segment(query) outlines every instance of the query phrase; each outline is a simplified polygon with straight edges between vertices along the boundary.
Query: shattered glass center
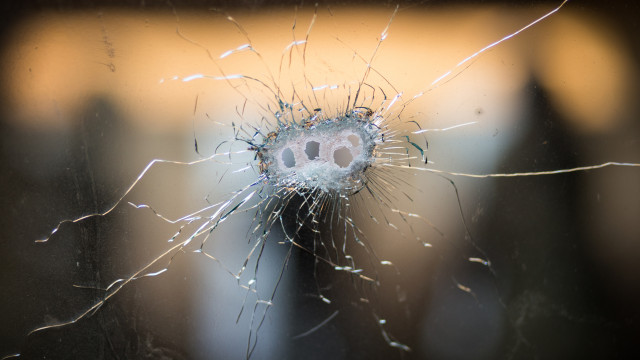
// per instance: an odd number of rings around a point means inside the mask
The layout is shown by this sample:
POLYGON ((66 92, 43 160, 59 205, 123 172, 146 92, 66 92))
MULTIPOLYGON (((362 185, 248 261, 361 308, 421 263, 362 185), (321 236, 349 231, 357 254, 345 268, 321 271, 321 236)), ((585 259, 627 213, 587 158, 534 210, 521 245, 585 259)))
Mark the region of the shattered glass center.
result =
POLYGON ((320 121, 308 119, 300 123, 282 125, 275 131, 269 134, 260 149, 262 171, 273 184, 280 186, 295 186, 313 190, 318 189, 326 192, 351 193, 359 191, 366 183, 365 171, 373 163, 376 141, 381 131, 369 121, 369 117, 354 112, 344 116, 320 121))

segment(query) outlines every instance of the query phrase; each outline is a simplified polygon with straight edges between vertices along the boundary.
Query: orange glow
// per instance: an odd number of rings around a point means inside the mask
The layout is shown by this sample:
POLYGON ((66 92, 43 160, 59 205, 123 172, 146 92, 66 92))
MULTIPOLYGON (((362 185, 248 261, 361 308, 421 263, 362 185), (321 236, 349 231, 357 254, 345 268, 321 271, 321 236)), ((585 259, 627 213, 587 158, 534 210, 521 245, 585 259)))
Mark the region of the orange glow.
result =
MULTIPOLYGON (((29 126, 70 126, 69 122, 89 99, 96 96, 106 96, 119 106, 125 117, 145 127, 152 127, 160 131, 171 130, 189 123, 196 94, 204 94, 209 107, 219 109, 228 104, 242 104, 244 99, 220 81, 206 80, 187 83, 160 80, 197 73, 220 76, 219 68, 208 58, 205 48, 215 57, 246 42, 237 29, 220 14, 180 13, 179 23, 172 14, 110 10, 104 13, 79 12, 39 14, 24 22, 14 33, 13 42, 5 49, 3 62, 12 121, 29 126), (177 27, 193 43, 177 35, 177 27)), ((462 113, 476 109, 478 100, 461 104, 459 99, 480 94, 504 94, 495 106, 507 108, 534 71, 553 95, 552 99, 578 129, 595 130, 606 128, 629 103, 630 75, 635 72, 624 49, 591 20, 563 11, 547 22, 538 25, 534 34, 526 33, 485 54, 455 79, 425 96, 424 107, 432 114, 446 112, 448 107, 462 113)), ((543 10, 510 14, 488 7, 484 8, 430 9, 400 12, 392 24, 388 38, 374 60, 374 65, 406 98, 428 88, 428 84, 468 55, 515 29, 508 23, 521 24, 541 14, 543 10)), ((358 79, 364 67, 364 61, 354 61, 353 50, 366 59, 370 57, 382 29, 392 11, 387 8, 341 8, 331 15, 321 12, 310 36, 305 74, 316 84, 358 79)), ((264 58, 265 64, 260 64, 252 54, 239 54, 217 61, 226 74, 245 73, 267 77, 267 69, 277 75, 284 48, 292 41, 293 14, 290 10, 259 14, 234 14, 264 58)), ((285 66, 279 78, 281 84, 294 82, 301 87, 301 69, 289 68, 285 66)), ((311 11, 300 11, 298 15, 297 39, 303 39, 311 11)))

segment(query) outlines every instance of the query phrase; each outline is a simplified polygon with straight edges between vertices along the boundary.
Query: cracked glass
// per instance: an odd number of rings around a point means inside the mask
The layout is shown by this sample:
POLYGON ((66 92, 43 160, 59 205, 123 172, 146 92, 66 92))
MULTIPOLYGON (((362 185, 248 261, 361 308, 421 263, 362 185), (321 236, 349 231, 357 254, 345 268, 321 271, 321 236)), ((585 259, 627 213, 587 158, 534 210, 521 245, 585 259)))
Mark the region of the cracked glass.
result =
POLYGON ((640 197, 637 42, 633 32, 638 8, 606 8, 590 2, 556 1, 515 6, 499 2, 301 3, 202 3, 94 5, 54 2, 22 7, 3 27, 2 66, 2 251, 1 354, 6 357, 37 358, 431 358, 488 359, 501 358, 619 358, 632 349, 638 334, 638 273, 640 197))

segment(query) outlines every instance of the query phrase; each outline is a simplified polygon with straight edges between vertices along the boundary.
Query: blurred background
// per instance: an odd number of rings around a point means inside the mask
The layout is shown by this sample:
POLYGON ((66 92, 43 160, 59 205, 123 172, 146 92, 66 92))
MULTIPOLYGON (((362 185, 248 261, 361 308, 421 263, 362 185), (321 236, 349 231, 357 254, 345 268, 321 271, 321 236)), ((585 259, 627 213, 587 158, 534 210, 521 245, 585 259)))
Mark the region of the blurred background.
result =
MULTIPOLYGON (((233 137, 232 126, 267 114, 259 106, 272 100, 263 88, 216 80, 180 81, 191 74, 221 75, 241 73, 265 80, 282 68, 283 51, 294 38, 303 39, 315 9, 312 3, 256 1, 227 2, 27 1, 3 4, 0 80, 0 202, 0 258, 0 356, 19 353, 26 359, 148 358, 183 359, 244 358, 250 329, 260 320, 264 305, 257 306, 228 271, 238 271, 250 250, 246 235, 254 214, 238 214, 218 229, 206 249, 221 262, 188 252, 175 256, 166 274, 134 281, 92 315, 66 327, 27 334, 37 327, 71 320, 98 301, 111 281, 131 275, 171 246, 167 241, 178 229, 146 211, 123 204, 108 216, 65 225, 46 243, 37 243, 62 220, 105 210, 115 203, 151 159, 197 160, 194 133, 202 155, 212 154, 220 143, 233 137), (233 15, 262 57, 245 51, 216 61, 210 60, 248 40, 223 14, 233 15)), ((399 171, 393 175, 410 197, 393 203, 402 211, 421 215, 444 233, 444 239, 418 219, 396 229, 372 224, 365 212, 355 216, 378 258, 396 264, 374 270, 382 284, 375 290, 328 266, 314 267, 314 256, 294 248, 287 266, 283 268, 290 247, 280 244, 283 230, 273 229, 256 275, 263 298, 268 298, 282 272, 282 279, 260 331, 252 358, 423 358, 436 359, 625 358, 639 338, 640 174, 639 168, 607 168, 554 176, 483 179, 449 176, 459 189, 459 199, 447 179, 420 171, 399 171), (375 316, 387 319, 386 332, 413 350, 405 354, 386 344, 375 316), (467 259, 471 257, 488 258, 491 268, 467 259), (332 304, 318 299, 318 283, 332 304), (418 236, 434 245, 427 248, 414 238, 418 236)), ((571 1, 552 17, 456 71, 457 76, 433 88, 430 83, 466 57, 555 8, 560 2, 403 1, 373 62, 370 84, 403 93, 405 101, 424 91, 402 111, 402 120, 435 130, 472 121, 476 124, 445 132, 427 133, 428 157, 434 168, 463 173, 504 173, 564 169, 613 161, 640 163, 640 123, 638 119, 638 5, 632 2, 604 6, 595 1, 571 1)), ((321 2, 310 37, 305 66, 286 64, 278 83, 304 88, 303 75, 314 84, 357 84, 380 36, 395 9, 395 2, 321 2)), ((252 170, 235 172, 251 163, 253 154, 242 154, 223 161, 195 166, 160 166, 148 174, 125 201, 148 204, 172 220, 225 198, 257 176, 252 170)), ((359 263, 368 265, 371 255, 360 254, 359 263)), ((285 218, 283 229, 294 228, 296 222, 285 218)), ((327 109, 333 106, 328 95, 322 101, 327 109)), ((166 267, 167 259, 149 271, 166 267)))

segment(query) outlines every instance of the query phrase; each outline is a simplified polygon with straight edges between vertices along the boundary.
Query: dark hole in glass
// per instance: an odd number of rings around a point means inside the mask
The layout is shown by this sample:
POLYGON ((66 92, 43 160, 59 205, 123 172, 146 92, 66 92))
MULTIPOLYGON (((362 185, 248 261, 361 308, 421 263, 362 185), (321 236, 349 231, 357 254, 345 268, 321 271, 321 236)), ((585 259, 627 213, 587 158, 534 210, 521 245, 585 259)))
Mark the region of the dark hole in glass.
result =
POLYGON ((309 160, 313 160, 319 156, 319 148, 320 144, 318 142, 314 141, 310 141, 306 143, 305 153, 307 154, 309 160))
POLYGON ((348 167, 353 159, 353 157, 350 152, 345 146, 334 151, 334 161, 339 167, 344 168, 348 167))
POLYGON ((284 164, 287 168, 291 168, 295 166, 296 164, 295 157, 293 152, 289 147, 282 152, 282 160, 284 164))

